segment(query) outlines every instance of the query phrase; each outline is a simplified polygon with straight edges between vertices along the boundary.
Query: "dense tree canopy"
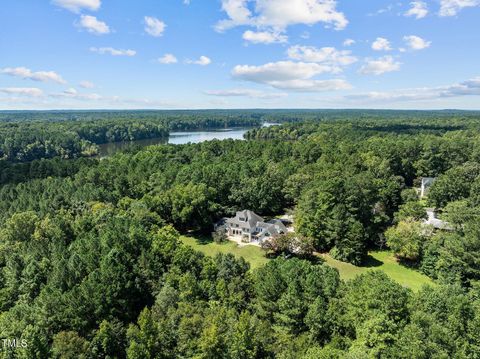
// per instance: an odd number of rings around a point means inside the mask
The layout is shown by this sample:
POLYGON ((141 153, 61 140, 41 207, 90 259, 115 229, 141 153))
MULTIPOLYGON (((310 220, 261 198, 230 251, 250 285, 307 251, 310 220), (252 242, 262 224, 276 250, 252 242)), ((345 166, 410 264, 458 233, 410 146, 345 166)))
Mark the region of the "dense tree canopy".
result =
POLYGON ((180 111, 158 112, 1 113, 0 134, 0 338, 15 338, 27 340, 29 346, 0 352, 0 358, 448 358, 476 358, 480 349, 480 190, 480 140, 478 114, 457 112, 322 111, 180 111), (269 249, 279 256, 253 271, 244 260, 230 255, 206 256, 181 243, 181 233, 211 234, 214 221, 242 209, 249 209, 269 218, 293 210, 296 233, 272 239, 269 249), (436 287, 426 287, 414 294, 379 271, 371 271, 345 283, 338 273, 311 252, 328 252, 335 258, 357 264, 366 259, 368 251, 386 245, 408 264, 435 279, 436 287), (284 124, 250 130, 245 141, 226 140, 184 145, 161 145, 134 149, 103 159, 81 158, 95 153, 95 143, 155 137, 172 130, 235 125, 258 125, 265 120, 284 124), (427 205, 435 207, 441 218, 449 222, 448 230, 435 230, 424 225, 427 205), (419 200, 416 190, 421 176, 437 177, 426 199, 419 200))

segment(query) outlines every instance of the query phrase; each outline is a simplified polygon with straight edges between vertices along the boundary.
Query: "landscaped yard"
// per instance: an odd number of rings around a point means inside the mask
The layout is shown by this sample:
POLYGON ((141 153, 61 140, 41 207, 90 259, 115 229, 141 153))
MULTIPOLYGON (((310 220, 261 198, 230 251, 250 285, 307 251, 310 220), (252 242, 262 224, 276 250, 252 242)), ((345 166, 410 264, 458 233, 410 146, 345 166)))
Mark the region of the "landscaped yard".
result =
MULTIPOLYGON (((423 284, 434 284, 433 281, 426 276, 410 268, 401 265, 396 261, 391 252, 384 251, 369 252, 369 258, 366 264, 361 267, 336 260, 327 255, 321 255, 328 265, 338 269, 342 279, 347 280, 354 278, 357 275, 373 269, 383 270, 386 274, 399 283, 416 291, 421 288, 423 284)), ((250 245, 239 247, 235 242, 229 242, 221 244, 217 244, 208 239, 202 240, 191 237, 183 236, 181 238, 183 243, 187 244, 209 256, 214 256, 219 253, 231 253, 238 257, 243 257, 246 261, 250 263, 252 269, 258 268, 268 262, 269 259, 265 258, 263 251, 259 247, 250 245)))
POLYGON ((268 262, 269 259, 266 258, 261 248, 251 245, 240 247, 234 242, 229 242, 218 244, 210 240, 203 240, 185 236, 181 236, 182 242, 207 255, 214 256, 219 253, 231 253, 238 257, 243 257, 248 262, 249 262, 252 269, 258 268, 268 262))
POLYGON ((366 264, 360 267, 333 259, 328 255, 322 255, 328 265, 338 269, 342 279, 346 280, 351 279, 360 274, 364 273, 369 270, 382 270, 390 277, 402 285, 410 288, 415 291, 419 290, 424 284, 436 285, 431 279, 417 271, 399 264, 395 259, 391 252, 387 251, 375 251, 373 252, 369 252, 369 257, 366 264))

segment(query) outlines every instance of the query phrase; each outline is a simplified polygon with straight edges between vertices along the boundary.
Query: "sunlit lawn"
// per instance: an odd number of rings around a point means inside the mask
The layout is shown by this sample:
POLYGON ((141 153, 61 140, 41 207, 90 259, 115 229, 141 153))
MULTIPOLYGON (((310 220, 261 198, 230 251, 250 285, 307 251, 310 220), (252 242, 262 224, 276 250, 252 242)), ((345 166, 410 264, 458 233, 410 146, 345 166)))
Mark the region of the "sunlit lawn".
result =
POLYGON ((355 266, 351 264, 339 261, 332 258, 328 255, 322 255, 328 265, 338 269, 342 279, 347 280, 351 279, 358 275, 370 270, 383 270, 388 276, 402 285, 410 288, 415 291, 419 290, 423 285, 427 284, 434 285, 433 281, 425 275, 415 270, 402 265, 398 263, 390 251, 373 251, 369 253, 369 257, 366 263, 362 266, 355 266))
POLYGON ((249 262, 252 269, 258 268, 268 262, 269 259, 266 258, 262 249, 256 246, 250 245, 240 247, 234 242, 229 242, 218 244, 210 240, 200 240, 192 237, 182 236, 181 238, 182 242, 207 255, 214 256, 219 253, 231 253, 237 257, 243 257, 248 262, 249 262))
MULTIPOLYGON (((364 273, 369 270, 383 270, 388 276, 402 285, 410 288, 415 291, 419 289, 425 284, 434 285, 433 281, 419 272, 398 263, 389 251, 376 251, 369 253, 369 257, 366 263, 361 266, 357 266, 336 260, 327 255, 321 255, 328 265, 332 266, 338 270, 342 279, 347 280, 351 279, 360 274, 364 273)), ((252 269, 258 268, 269 261, 264 255, 263 250, 258 247, 250 245, 239 247, 235 242, 228 242, 221 244, 217 244, 207 238, 203 239, 198 239, 193 237, 183 236, 181 238, 182 242, 207 255, 214 256, 219 253, 231 253, 238 257, 243 257, 246 261, 250 263, 252 269)))

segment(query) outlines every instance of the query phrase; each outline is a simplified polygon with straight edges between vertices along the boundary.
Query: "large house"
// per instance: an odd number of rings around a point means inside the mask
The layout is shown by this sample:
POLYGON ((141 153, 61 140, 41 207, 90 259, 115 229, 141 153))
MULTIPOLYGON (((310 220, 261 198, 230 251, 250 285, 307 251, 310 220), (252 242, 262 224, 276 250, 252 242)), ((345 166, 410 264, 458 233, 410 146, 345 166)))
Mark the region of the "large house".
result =
POLYGON ((216 230, 224 230, 228 236, 236 237, 240 237, 243 242, 256 242, 260 243, 272 236, 287 233, 287 229, 281 220, 275 219, 267 221, 252 211, 248 210, 244 210, 236 213, 235 217, 222 219, 216 226, 216 230))

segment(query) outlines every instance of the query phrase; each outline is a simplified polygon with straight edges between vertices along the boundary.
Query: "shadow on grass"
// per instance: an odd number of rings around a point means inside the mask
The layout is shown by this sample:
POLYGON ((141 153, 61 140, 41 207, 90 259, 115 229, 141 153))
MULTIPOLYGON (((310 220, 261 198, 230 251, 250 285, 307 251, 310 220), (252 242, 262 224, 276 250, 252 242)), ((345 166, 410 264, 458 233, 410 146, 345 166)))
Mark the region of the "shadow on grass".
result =
POLYGON ((190 231, 190 232, 184 234, 187 236, 195 239, 197 244, 202 245, 207 245, 214 242, 212 236, 203 232, 190 231))
POLYGON ((195 238, 197 244, 200 245, 206 245, 214 243, 220 245, 225 245, 230 243, 231 242, 227 240, 222 242, 215 242, 210 234, 206 234, 201 232, 191 232, 187 234, 190 237, 195 238))
POLYGON ((264 249, 264 256, 268 259, 284 258, 286 259, 297 258, 302 260, 306 260, 314 264, 320 264, 325 262, 326 261, 322 258, 318 256, 311 254, 313 255, 301 255, 301 256, 290 253, 280 253, 266 252, 264 249))
POLYGON ((405 267, 413 269, 418 270, 420 266, 418 261, 411 260, 405 259, 400 259, 398 262, 400 265, 405 267))
POLYGON ((379 267, 384 263, 379 260, 368 254, 363 262, 360 266, 361 267, 370 268, 379 267))

